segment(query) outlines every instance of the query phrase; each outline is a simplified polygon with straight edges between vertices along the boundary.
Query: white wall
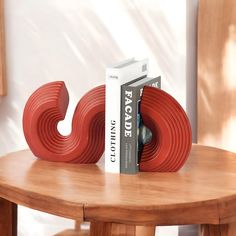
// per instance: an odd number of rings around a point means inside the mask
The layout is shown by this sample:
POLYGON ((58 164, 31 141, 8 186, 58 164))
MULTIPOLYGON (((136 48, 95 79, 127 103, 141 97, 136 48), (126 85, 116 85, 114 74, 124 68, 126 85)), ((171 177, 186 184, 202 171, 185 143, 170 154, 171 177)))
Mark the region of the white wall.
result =
MULTIPOLYGON (((196 22, 197 0, 136 0, 132 1, 120 0, 92 0, 88 1, 76 0, 43 0, 39 1, 31 0, 20 1, 16 0, 6 0, 5 5, 6 41, 8 86, 8 96, 0 100, 0 155, 27 147, 23 134, 21 122, 24 105, 27 99, 33 91, 41 85, 50 81, 65 80, 70 93, 70 105, 66 121, 62 123, 60 128, 63 133, 70 133, 70 121, 74 107, 84 93, 95 86, 104 83, 105 67, 110 64, 134 56, 138 58, 148 57, 150 61, 150 75, 162 75, 163 88, 174 96, 187 111, 192 123, 194 137, 196 132, 195 120, 196 98, 196 59, 196 22)), ((36 213, 23 208, 20 212, 20 235, 25 236, 32 235, 32 227, 28 228, 25 222, 30 221, 38 230, 34 232, 35 236, 49 235, 54 232, 58 231, 63 224, 58 223, 58 219, 36 213), (45 222, 54 222, 55 227, 49 227, 45 222), (44 222, 43 226, 36 222, 44 222)), ((71 221, 64 223, 64 225, 72 225, 71 221)))

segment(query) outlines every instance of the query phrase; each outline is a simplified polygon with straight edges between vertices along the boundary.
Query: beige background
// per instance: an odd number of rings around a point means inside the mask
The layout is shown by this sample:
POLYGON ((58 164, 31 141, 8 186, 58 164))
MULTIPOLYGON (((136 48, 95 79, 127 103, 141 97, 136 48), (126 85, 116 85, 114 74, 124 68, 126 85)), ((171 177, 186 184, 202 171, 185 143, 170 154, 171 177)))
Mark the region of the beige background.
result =
POLYGON ((198 115, 198 139, 199 143, 207 144, 236 152, 236 143, 235 139, 236 123, 236 107, 235 103, 236 99, 236 19, 236 5, 234 0, 214 0, 210 1, 201 1, 200 8, 202 10, 200 15, 199 22, 200 29, 199 33, 198 66, 198 83, 199 87, 198 92, 198 106, 199 110, 198 115))

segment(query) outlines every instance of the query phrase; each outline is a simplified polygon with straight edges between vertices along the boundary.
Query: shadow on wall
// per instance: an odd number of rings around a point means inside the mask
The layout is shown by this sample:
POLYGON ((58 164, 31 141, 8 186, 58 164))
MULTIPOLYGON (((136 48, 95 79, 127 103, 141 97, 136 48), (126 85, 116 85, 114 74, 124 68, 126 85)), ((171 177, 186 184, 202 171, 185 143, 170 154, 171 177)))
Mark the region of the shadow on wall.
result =
POLYGON ((127 5, 125 8, 135 27, 139 32, 142 39, 152 53, 156 62, 159 66, 170 84, 175 84, 176 79, 177 79, 173 68, 179 57, 172 56, 178 54, 174 42, 173 44, 173 39, 175 39, 175 36, 171 28, 170 24, 166 18, 163 12, 159 9, 158 11, 154 11, 150 9, 146 9, 145 11, 138 5, 136 1, 127 1, 123 0, 123 3, 127 5))
POLYGON ((200 88, 198 92, 198 103, 199 107, 198 126, 198 142, 230 150, 236 152, 235 138, 236 126, 236 69, 235 65, 236 57, 236 6, 233 1, 228 1, 218 0, 213 3, 210 1, 202 1, 202 6, 201 10, 205 9, 206 13, 202 12, 201 16, 199 45, 198 68, 198 84, 200 88))
MULTIPOLYGON (((8 96, 2 99, 0 109, 0 141, 1 145, 0 154, 26 147, 22 131, 21 121, 24 104, 31 93, 41 85, 49 81, 64 80, 70 93, 71 102, 66 120, 66 129, 70 131, 70 121, 75 105, 84 93, 96 85, 104 83, 105 73, 105 67, 115 61, 123 60, 131 52, 135 55, 140 49, 136 48, 128 53, 123 47, 125 43, 127 48, 132 48, 132 41, 129 40, 130 36, 127 31, 122 31, 124 25, 119 25, 119 33, 123 38, 118 42, 112 30, 112 26, 107 24, 102 17, 105 10, 101 7, 99 15, 97 9, 90 2, 67 3, 46 1, 38 2, 27 1, 20 4, 15 0, 6 1, 6 34, 7 68, 9 91, 8 96)), ((176 31, 167 18, 162 9, 158 4, 156 10, 136 1, 123 1, 118 4, 120 8, 116 10, 125 14, 129 22, 130 28, 138 32, 137 45, 144 45, 146 55, 153 60, 155 65, 159 66, 164 77, 163 83, 168 85, 179 102, 184 106, 185 102, 186 85, 185 56, 176 45, 177 39, 176 31)), ((182 21, 179 26, 182 32, 182 21)), ((191 119, 191 108, 188 112, 191 119)), ((120 19, 115 20, 119 23, 120 19)))
MULTIPOLYGON (((5 4, 6 42, 7 61, 8 95, 0 100, 0 155, 27 147, 24 139, 21 122, 24 105, 30 94, 41 85, 51 81, 64 80, 68 88, 71 100, 68 112, 65 129, 70 131, 70 121, 75 106, 84 93, 96 85, 104 83, 105 73, 105 67, 114 62, 119 61, 131 56, 149 57, 153 65, 159 68, 164 78, 163 82, 184 107, 186 100, 186 75, 185 66, 186 54, 177 43, 179 39, 178 30, 183 31, 185 22, 181 21, 176 29, 172 19, 171 23, 166 12, 160 7, 161 3, 169 2, 170 8, 175 2, 170 0, 152 1, 154 7, 149 7, 146 1, 105 1, 106 6, 114 4, 119 5, 112 8, 102 6, 101 1, 49 1, 45 0, 39 1, 26 0, 20 2, 16 0, 7 0, 5 4), (115 26, 103 17, 114 9, 121 14, 108 15, 114 22, 115 26), (127 25, 120 24, 122 15, 127 18, 127 25), (119 40, 114 33, 114 28, 118 32, 119 40)), ((43 227, 36 227, 35 236, 55 234, 50 224, 43 227)), ((28 236, 33 234, 28 228, 19 226, 21 235, 28 236)), ((192 82, 194 78, 192 76, 187 82, 192 93, 192 82)), ((179 1, 175 6, 184 6, 185 0, 179 1)), ((192 109, 190 104, 187 108, 190 119, 192 109)), ((182 12, 178 13, 174 17, 181 17, 182 12)), ((189 99, 191 99, 191 93, 187 93, 189 99)), ((36 215, 33 223, 37 223, 36 215)), ((191 42, 188 49, 190 50, 191 42)))
POLYGON ((197 68, 196 65, 196 44, 197 10, 198 0, 190 1, 186 0, 186 47, 184 50, 186 54, 182 55, 179 53, 176 40, 178 40, 176 36, 173 32, 173 27, 166 18, 165 14, 161 11, 156 12, 153 15, 153 10, 145 11, 137 5, 136 1, 129 1, 127 9, 129 15, 133 21, 133 23, 139 31, 143 39, 152 52, 157 63, 160 67, 164 78, 162 81, 165 85, 166 81, 171 88, 169 92, 180 102, 183 107, 186 103, 185 107, 191 124, 193 135, 193 141, 196 142, 196 87, 197 68), (183 67, 183 71, 180 74, 179 67, 183 67), (186 65, 181 65, 185 62, 186 60, 186 65), (184 84, 185 87, 180 87, 184 84))
POLYGON ((193 142, 197 142, 197 18, 198 4, 198 0, 191 0, 193 1, 186 0, 186 110, 190 120, 193 134, 193 142))
MULTIPOLYGON (((44 2, 47 6, 43 6, 42 13, 36 3, 29 12, 24 6, 18 8, 18 12, 13 10, 13 0, 6 3, 6 39, 7 65, 8 95, 0 100, 0 154, 2 154, 27 147, 23 134, 21 121, 25 102, 33 91, 43 84, 51 81, 64 80, 70 92, 70 96, 73 109, 71 109, 70 116, 73 114, 73 110, 80 98, 86 92, 93 87, 104 83, 105 73, 105 66, 114 61, 122 60, 124 56, 118 45, 97 15, 93 10, 64 12, 56 7, 44 2)), ((67 122, 67 128, 70 129, 70 122, 67 122)), ((19 5, 16 1, 15 4, 19 5)))

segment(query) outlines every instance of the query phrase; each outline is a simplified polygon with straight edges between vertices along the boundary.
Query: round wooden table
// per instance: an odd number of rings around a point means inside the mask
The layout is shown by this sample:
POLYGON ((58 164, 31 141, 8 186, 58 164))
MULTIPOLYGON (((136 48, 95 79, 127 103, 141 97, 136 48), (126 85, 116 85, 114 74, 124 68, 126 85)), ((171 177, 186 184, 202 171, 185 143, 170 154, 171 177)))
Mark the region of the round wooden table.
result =
POLYGON ((48 162, 35 158, 31 152, 27 150, 10 154, 0 158, 0 213, 0 235, 9 236, 16 235, 16 204, 56 215, 81 221, 91 221, 91 236, 100 235, 104 236, 117 235, 148 235, 143 232, 154 232, 154 226, 159 225, 201 224, 201 235, 207 236, 228 235, 236 235, 234 224, 236 220, 236 154, 215 148, 197 145, 193 145, 190 157, 184 167, 178 173, 139 173, 135 175, 124 175, 104 173, 103 168, 97 165, 83 165, 48 162), (146 226, 139 228, 135 226, 146 226))

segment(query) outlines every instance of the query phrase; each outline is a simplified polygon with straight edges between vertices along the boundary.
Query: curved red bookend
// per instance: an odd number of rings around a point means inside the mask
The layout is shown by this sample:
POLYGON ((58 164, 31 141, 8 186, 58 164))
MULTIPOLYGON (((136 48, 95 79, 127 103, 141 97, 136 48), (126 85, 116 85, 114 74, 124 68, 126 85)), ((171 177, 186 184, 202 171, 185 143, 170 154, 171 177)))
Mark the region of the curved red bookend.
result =
POLYGON ((68 105, 69 99, 68 93, 64 82, 59 81, 46 84, 41 87, 32 94, 26 103, 23 116, 23 128, 25 137, 28 144, 34 155, 45 160, 61 162, 90 163, 96 163, 100 158, 104 151, 105 127, 105 86, 99 86, 86 93, 79 102, 75 110, 72 122, 72 131, 70 135, 64 136, 59 133, 57 129, 58 122, 64 119, 68 105))
POLYGON ((188 158, 192 144, 192 138, 191 127, 187 116, 185 112, 178 102, 170 95, 162 90, 151 87, 144 87, 141 103, 141 112, 144 125, 148 127, 152 132, 152 141, 148 144, 144 146, 140 166, 140 171, 152 171, 167 172, 176 171, 180 169, 188 158))
MULTIPOLYGON (((72 131, 70 135, 66 136, 61 135, 57 129, 58 122, 64 119, 69 101, 68 93, 64 82, 59 81, 46 84, 34 92, 26 103, 23 116, 23 124, 24 134, 27 142, 34 155, 45 160, 61 162, 88 163, 96 163, 100 158, 104 151, 105 127, 105 86, 99 86, 86 93, 79 102, 75 110, 72 122, 72 131)), ((158 171, 163 172, 179 170, 185 162, 190 152, 192 142, 191 137, 191 128, 186 113, 175 99, 162 90, 151 87, 145 87, 144 90, 141 103, 141 111, 143 122, 152 132, 152 141, 148 144, 144 145, 140 166, 140 171, 158 171)))

